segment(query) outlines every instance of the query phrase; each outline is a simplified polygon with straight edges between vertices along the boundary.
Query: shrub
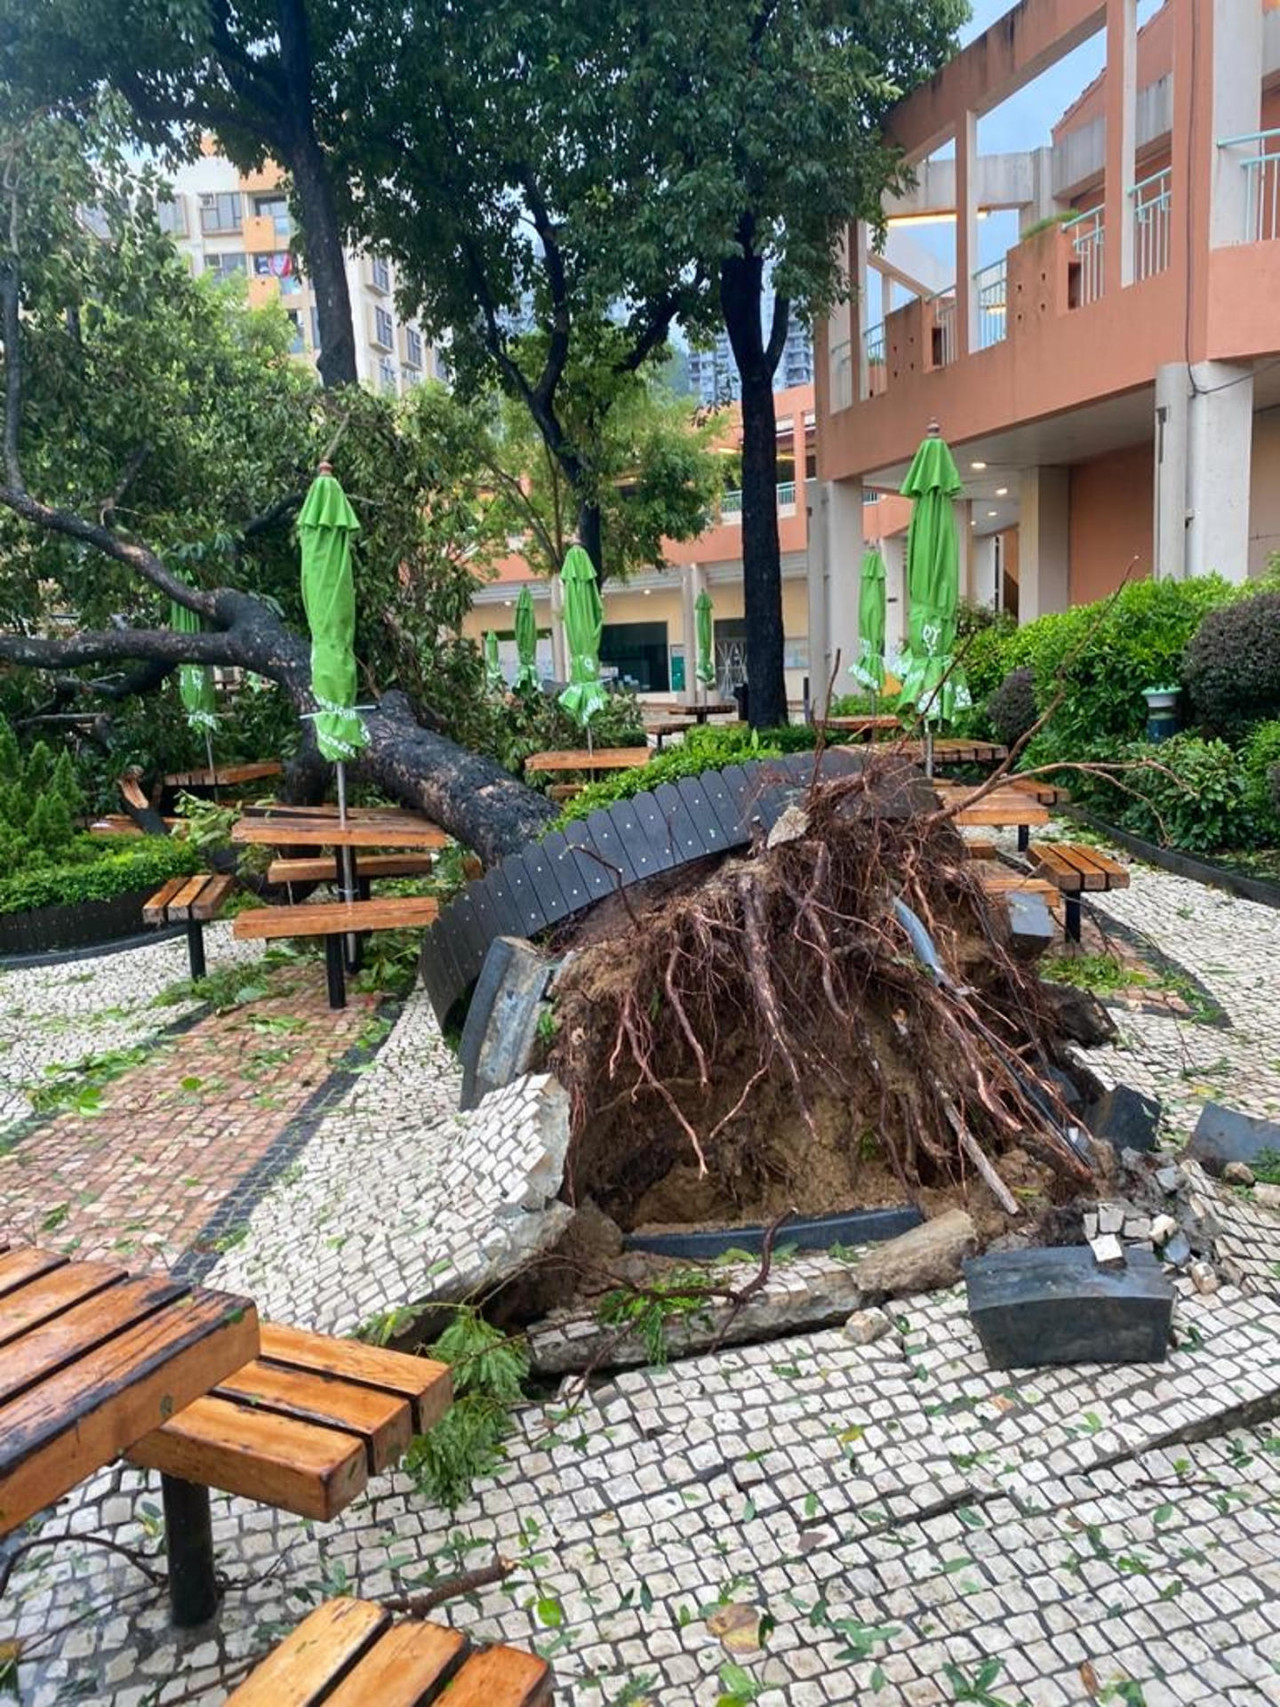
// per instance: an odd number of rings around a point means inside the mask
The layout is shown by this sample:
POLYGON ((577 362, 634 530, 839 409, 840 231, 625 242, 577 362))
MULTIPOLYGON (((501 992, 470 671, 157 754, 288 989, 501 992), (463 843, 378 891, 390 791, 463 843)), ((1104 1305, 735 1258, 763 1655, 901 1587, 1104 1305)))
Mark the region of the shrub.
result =
POLYGON ((126 847, 115 852, 108 841, 97 845, 90 851, 107 850, 84 862, 38 865, 0 879, 0 913, 14 913, 61 903, 72 904, 109 899, 136 890, 158 886, 169 877, 192 873, 200 869, 200 854, 183 840, 157 836, 133 839, 126 847))
POLYGON ((73 856, 76 839, 75 819, 86 811, 71 755, 64 750, 56 759, 44 741, 37 741, 24 757, 11 727, 0 718, 0 856, 5 870, 42 865, 73 856))
POLYGON ((986 702, 986 715, 999 740, 1011 747, 1031 729, 1037 719, 1037 708, 1032 671, 1027 666, 1010 672, 986 702))
POLYGON ((1259 835, 1264 841, 1273 842, 1280 837, 1280 718, 1256 724, 1239 753, 1249 807, 1257 821, 1259 835))
POLYGON ((1207 612, 1186 648, 1182 664, 1182 680, 1189 691, 1197 714, 1208 728, 1223 735, 1237 733, 1248 723, 1280 714, 1280 592, 1262 592, 1207 612))
POLYGON ((1011 667, 1005 654, 1018 631, 1015 619, 1007 613, 992 611, 963 601, 957 613, 957 653, 975 706, 984 704, 998 688, 1011 667))
POLYGON ((1121 787, 1109 785, 1113 814, 1121 825, 1150 840, 1194 853, 1207 853, 1250 845, 1256 833, 1244 771, 1231 747, 1219 740, 1206 740, 1193 734, 1181 734, 1157 745, 1140 742, 1128 744, 1122 756, 1129 763, 1148 761, 1145 767, 1124 772, 1121 787))

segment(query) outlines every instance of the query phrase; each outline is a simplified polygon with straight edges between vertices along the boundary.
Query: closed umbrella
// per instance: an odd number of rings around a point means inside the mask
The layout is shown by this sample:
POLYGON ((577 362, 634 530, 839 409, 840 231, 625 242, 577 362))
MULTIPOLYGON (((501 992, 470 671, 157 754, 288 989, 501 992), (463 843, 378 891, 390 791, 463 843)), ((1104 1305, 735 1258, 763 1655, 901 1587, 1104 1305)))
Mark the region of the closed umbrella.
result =
POLYGON ((908 656, 898 705, 912 708, 925 724, 925 774, 932 775, 932 727, 970 702, 954 657, 959 580, 959 557, 954 500, 963 488, 951 453, 934 422, 916 454, 900 492, 914 500, 907 542, 906 575, 909 604, 908 656))
POLYGON ((502 687, 504 679, 499 654, 499 643, 496 631, 490 630, 484 634, 484 666, 486 687, 491 691, 496 691, 502 687))
POLYGON ((713 602, 705 588, 698 596, 695 602, 695 620, 697 655, 695 673, 697 682, 708 688, 714 684, 716 679, 713 631, 713 602))
MULTIPOLYGON (((190 729, 203 735, 210 772, 215 772, 212 744, 212 734, 216 726, 216 698, 212 668, 206 665, 184 664, 178 667, 179 694, 190 729)), ((199 633, 203 627, 200 615, 175 601, 170 602, 170 625, 174 631, 184 633, 199 633)))
POLYGON ((857 660, 850 666, 850 672, 859 683, 877 696, 884 690, 885 680, 884 648, 886 611, 885 584, 885 565, 879 549, 873 547, 865 553, 860 572, 859 605, 859 648, 857 660))
POLYGON ((515 618, 515 637, 519 667, 514 686, 515 692, 536 691, 539 686, 539 677, 537 669, 537 630, 533 600, 528 586, 521 589, 516 605, 515 618))
POLYGON ((590 749, 590 718, 606 704, 606 696, 599 678, 599 652, 602 629, 603 610, 594 567, 588 553, 580 546, 574 545, 567 551, 561 573, 566 644, 569 654, 569 683, 559 697, 559 703, 570 717, 587 732, 590 749))

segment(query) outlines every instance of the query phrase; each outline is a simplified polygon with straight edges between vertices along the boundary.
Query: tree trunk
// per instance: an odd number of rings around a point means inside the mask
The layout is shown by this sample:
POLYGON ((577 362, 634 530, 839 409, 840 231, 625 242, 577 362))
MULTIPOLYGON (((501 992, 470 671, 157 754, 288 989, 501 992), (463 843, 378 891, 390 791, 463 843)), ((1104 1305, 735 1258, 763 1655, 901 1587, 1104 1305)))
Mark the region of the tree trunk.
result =
POLYGON ((749 251, 722 262, 720 278, 721 308, 742 386, 742 538, 747 658, 749 722, 759 729, 787 723, 781 584, 781 569, 776 490, 777 456, 773 377, 777 359, 765 345, 762 327, 763 261, 749 251))
POLYGON ((308 274, 315 294, 320 349, 317 360, 322 383, 328 389, 357 383, 356 347, 341 230, 327 168, 313 133, 303 138, 288 161, 302 219, 302 245, 308 274))
POLYGON ((579 508, 578 531, 579 541, 590 557, 600 581, 605 579, 602 551, 602 513, 599 505, 594 503, 583 503, 579 508))

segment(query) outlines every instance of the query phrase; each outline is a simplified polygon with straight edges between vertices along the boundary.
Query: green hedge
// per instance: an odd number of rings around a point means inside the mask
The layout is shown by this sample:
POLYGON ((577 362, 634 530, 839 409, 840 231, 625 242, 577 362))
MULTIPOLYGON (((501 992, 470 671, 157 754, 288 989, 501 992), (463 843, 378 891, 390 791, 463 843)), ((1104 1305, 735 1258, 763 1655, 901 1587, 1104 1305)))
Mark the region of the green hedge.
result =
POLYGON ((811 725, 798 724, 757 732, 744 725, 698 728, 687 733, 682 744, 655 755, 644 767, 612 773, 607 779, 592 783, 568 803, 553 828, 589 815, 593 811, 668 782, 744 761, 813 749, 817 734, 811 725))
POLYGON ((0 913, 16 913, 59 904, 74 904, 111 899, 134 890, 158 886, 172 876, 195 873, 202 867, 198 852, 182 840, 158 837, 139 837, 115 852, 110 841, 104 840, 102 855, 90 862, 40 866, 0 879, 0 913))

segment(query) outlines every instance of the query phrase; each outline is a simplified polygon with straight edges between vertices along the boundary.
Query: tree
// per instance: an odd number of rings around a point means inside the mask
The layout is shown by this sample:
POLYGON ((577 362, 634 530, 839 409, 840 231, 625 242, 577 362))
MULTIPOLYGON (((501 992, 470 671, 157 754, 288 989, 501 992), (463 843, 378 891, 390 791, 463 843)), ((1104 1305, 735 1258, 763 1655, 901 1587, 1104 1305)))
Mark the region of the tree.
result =
POLYGON ((651 289, 652 256, 701 284, 690 324, 703 330, 717 317, 726 329, 742 381, 743 558, 751 721, 759 726, 785 721, 780 559, 776 501, 776 428, 772 385, 792 314, 799 308, 807 321, 826 312, 847 290, 840 243, 852 219, 881 223, 881 195, 905 179, 899 156, 884 138, 883 122, 894 101, 942 64, 968 11, 964 0, 761 0, 729 8, 715 0, 635 0, 625 20, 615 18, 615 59, 608 73, 617 174, 652 186, 617 239, 637 263, 638 277, 624 275, 622 289, 651 289), (776 294, 770 325, 763 323, 766 269, 771 267, 776 294))
MULTIPOLYGON (((429 479, 433 434, 390 418, 392 403, 355 390, 336 398, 288 361, 281 316, 249 315, 206 281, 190 279, 110 147, 90 166, 79 130, 39 117, 0 137, 0 306, 3 334, 4 621, 0 661, 67 676, 86 666, 123 669, 126 689, 140 664, 148 686, 179 662, 236 665, 276 682, 302 716, 314 710, 308 645, 289 620, 298 611, 297 560, 287 527, 322 450, 331 449, 366 519, 359 570, 367 618, 357 644, 374 701, 363 768, 385 790, 426 812, 487 858, 499 857, 545 823, 553 808, 498 767, 423 725, 393 672, 408 648, 419 654, 420 694, 442 637, 449 669, 475 649, 451 653, 447 635, 468 601, 474 564, 483 560, 476 508, 444 469, 429 479), (207 632, 184 635, 166 625, 170 598, 202 616, 207 632), (398 614, 399 632, 381 622, 386 610, 398 614)), ((458 690, 446 672, 439 697, 446 705, 458 690)))
POLYGON ((0 80, 70 111, 108 85, 130 105, 136 140, 174 158, 197 155, 204 133, 212 133, 227 156, 244 171, 260 168, 268 154, 287 170, 300 228, 301 245, 315 294, 321 347, 317 365, 326 386, 354 385, 358 374, 341 228, 331 166, 317 134, 317 62, 339 51, 345 14, 336 6, 299 0, 261 0, 260 5, 233 5, 227 0, 0 0, 0 80))

